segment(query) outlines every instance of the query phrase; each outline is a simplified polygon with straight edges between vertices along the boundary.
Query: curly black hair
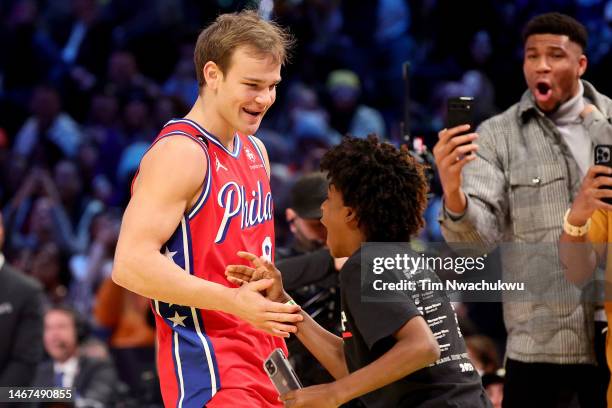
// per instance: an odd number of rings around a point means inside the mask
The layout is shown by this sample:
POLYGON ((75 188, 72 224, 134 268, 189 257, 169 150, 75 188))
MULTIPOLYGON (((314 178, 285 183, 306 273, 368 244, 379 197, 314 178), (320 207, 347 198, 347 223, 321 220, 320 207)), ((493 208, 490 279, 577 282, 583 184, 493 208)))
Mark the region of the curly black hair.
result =
POLYGON ((349 136, 345 136, 340 144, 329 150, 321 159, 321 170, 326 171, 329 182, 341 193, 345 205, 355 210, 359 224, 368 241, 379 242, 394 242, 407 241, 424 226, 423 214, 427 203, 427 184, 423 166, 411 156, 406 148, 399 149, 388 143, 382 142, 374 135, 370 135, 365 139, 360 139, 349 136))
POLYGON ((523 31, 523 41, 525 44, 529 36, 537 34, 547 34, 564 35, 568 36, 571 41, 581 46, 584 51, 587 47, 588 37, 587 29, 580 22, 569 16, 556 12, 552 12, 534 16, 526 25, 523 31))

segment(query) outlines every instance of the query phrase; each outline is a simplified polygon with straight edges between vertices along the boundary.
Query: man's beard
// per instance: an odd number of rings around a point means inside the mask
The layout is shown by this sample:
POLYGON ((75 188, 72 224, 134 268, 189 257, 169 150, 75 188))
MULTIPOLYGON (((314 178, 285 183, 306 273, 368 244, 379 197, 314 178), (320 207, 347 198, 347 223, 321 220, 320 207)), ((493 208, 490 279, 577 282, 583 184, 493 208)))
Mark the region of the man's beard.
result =
POLYGON ((323 247, 326 243, 316 239, 311 239, 307 238, 303 232, 297 227, 294 234, 295 242, 294 247, 299 250, 306 253, 315 251, 323 247))

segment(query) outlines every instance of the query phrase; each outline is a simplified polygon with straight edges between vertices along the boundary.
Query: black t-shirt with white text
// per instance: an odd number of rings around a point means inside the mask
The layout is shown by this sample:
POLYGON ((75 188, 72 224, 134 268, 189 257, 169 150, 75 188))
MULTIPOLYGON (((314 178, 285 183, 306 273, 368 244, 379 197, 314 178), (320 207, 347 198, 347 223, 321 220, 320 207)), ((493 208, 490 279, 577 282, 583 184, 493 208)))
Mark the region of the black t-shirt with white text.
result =
MULTIPOLYGON (((344 352, 349 372, 353 372, 375 361, 392 348, 396 341, 392 335, 411 319, 420 316, 424 318, 439 343, 441 354, 438 361, 386 386, 360 397, 366 407, 408 407, 431 408, 460 407, 492 407, 481 384, 481 379, 468 358, 465 344, 452 306, 445 294, 431 294, 418 289, 395 292, 391 301, 382 298, 378 301, 362 302, 362 294, 372 288, 371 281, 362 280, 362 250, 358 250, 348 260, 340 271, 340 277, 344 352)), ((378 250, 382 256, 411 251, 405 245, 389 244, 378 250)), ((437 276, 433 272, 419 271, 428 274, 427 278, 435 280, 437 276)), ((369 261, 363 260, 368 268, 369 261)))

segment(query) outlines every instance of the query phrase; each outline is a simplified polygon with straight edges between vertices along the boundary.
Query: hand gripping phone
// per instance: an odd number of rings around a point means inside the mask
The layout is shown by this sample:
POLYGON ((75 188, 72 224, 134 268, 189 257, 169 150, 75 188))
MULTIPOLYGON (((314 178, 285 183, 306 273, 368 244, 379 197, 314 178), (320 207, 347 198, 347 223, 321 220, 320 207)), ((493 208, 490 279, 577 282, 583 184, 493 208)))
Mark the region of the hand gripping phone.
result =
MULTIPOLYGON (((454 127, 466 124, 471 125, 469 130, 458 135, 466 134, 474 131, 474 120, 473 118, 474 98, 470 97, 457 97, 453 98, 449 98, 447 102, 447 107, 446 128, 450 129, 454 127)), ((468 142, 463 144, 469 144, 468 142)))
MULTIPOLYGON (((603 166, 612 167, 612 145, 596 145, 594 151, 594 164, 603 166)), ((612 204, 612 198, 602 198, 601 200, 606 203, 612 204)), ((601 186, 598 188, 607 189, 612 189, 612 187, 608 186, 601 186)), ((597 177, 603 176, 604 178, 609 176, 599 175, 597 177)))
POLYGON ((292 390, 303 388, 302 385, 293 369, 280 348, 276 348, 264 362, 264 369, 279 393, 280 396, 292 390))

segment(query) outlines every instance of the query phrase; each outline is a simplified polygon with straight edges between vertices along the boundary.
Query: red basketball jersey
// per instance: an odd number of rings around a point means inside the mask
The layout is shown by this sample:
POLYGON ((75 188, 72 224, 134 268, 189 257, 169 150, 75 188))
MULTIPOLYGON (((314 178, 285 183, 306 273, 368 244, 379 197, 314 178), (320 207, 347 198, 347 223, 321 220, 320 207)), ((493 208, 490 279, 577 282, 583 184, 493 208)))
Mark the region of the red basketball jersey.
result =
MULTIPOLYGON (((196 123, 186 119, 176 119, 167 123, 154 143, 163 138, 183 136, 190 138, 202 146, 208 168, 202 193, 194 206, 183 217, 174 234, 162 248, 164 254, 187 272, 203 279, 231 287, 224 274, 225 267, 230 264, 247 264, 235 254, 239 251, 247 251, 273 260, 274 248, 273 205, 268 176, 263 155, 253 137, 236 134, 234 138, 233 151, 229 151, 213 136, 196 123)), ((277 401, 278 394, 263 369, 263 362, 275 348, 280 347, 287 353, 284 341, 260 331, 233 315, 152 300, 156 321, 158 344, 158 368, 164 404, 168 407, 262 407, 283 406, 277 401)))

